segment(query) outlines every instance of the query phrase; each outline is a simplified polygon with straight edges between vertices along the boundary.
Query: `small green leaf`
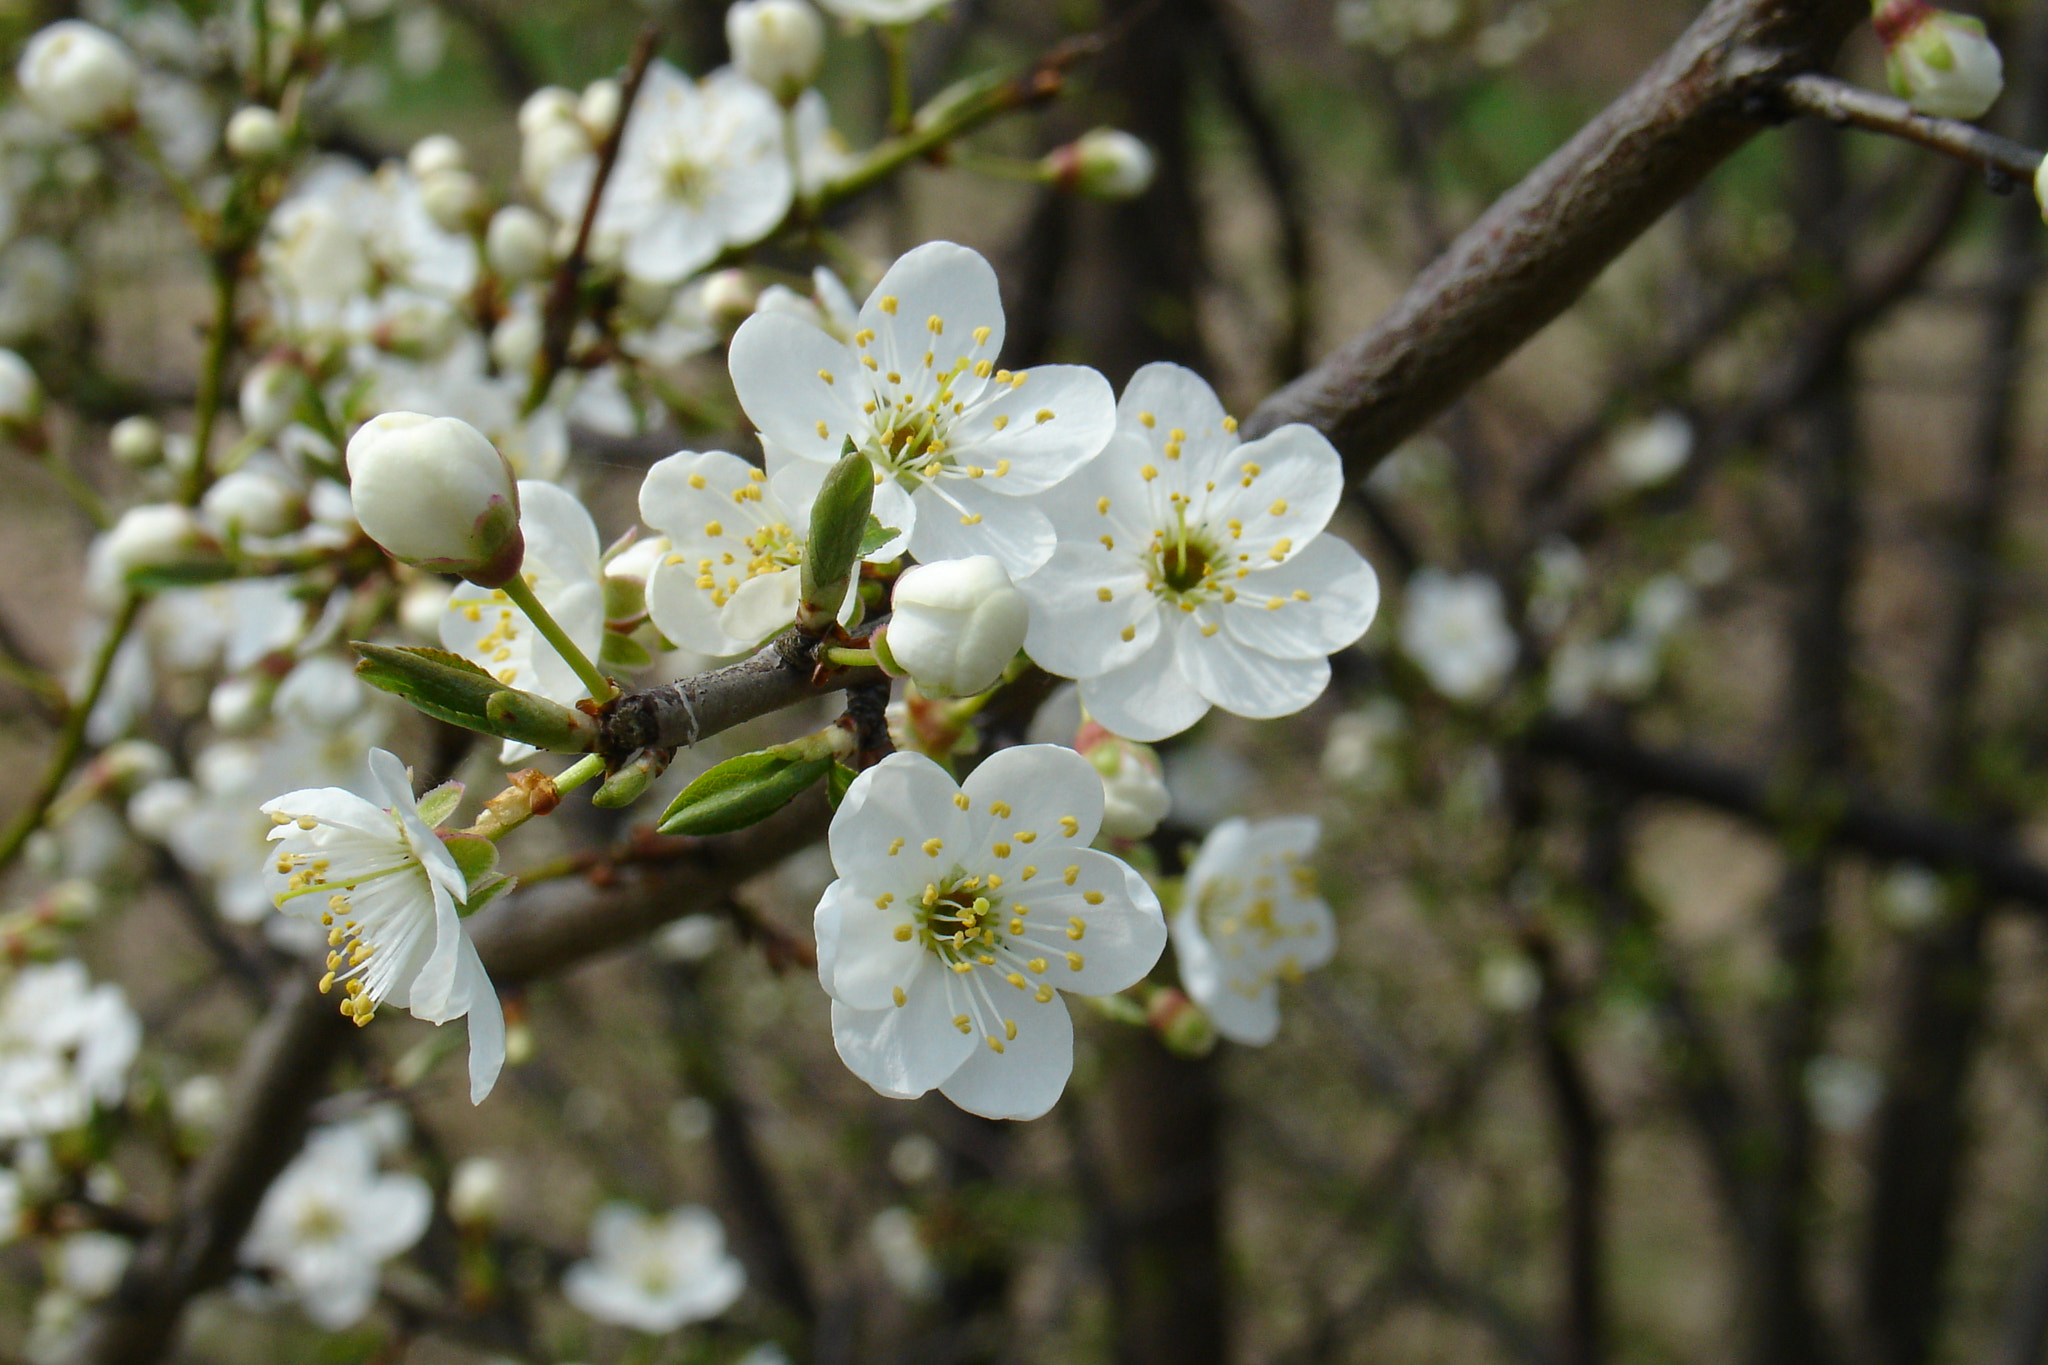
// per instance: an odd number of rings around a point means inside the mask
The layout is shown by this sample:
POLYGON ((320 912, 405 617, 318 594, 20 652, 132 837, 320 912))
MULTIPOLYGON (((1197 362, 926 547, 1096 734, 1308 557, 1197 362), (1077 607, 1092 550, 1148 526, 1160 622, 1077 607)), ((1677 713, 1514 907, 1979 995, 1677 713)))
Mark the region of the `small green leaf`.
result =
POLYGON ((487 699, 485 711, 490 724, 488 732, 554 752, 582 752, 595 725, 583 713, 537 695, 510 689, 499 689, 487 699))
POLYGON ((446 837, 441 841, 464 876, 466 885, 475 888, 495 875, 498 853, 497 846, 491 840, 478 835, 459 834, 446 837))
POLYGON ((424 823, 430 828, 437 828, 454 814, 466 790, 460 781, 450 781, 430 791, 419 799, 418 812, 424 823))
POLYGON ((858 549, 857 558, 864 559, 901 534, 900 529, 885 526, 871 513, 868 518, 868 524, 862 536, 858 549))
POLYGON ((491 733, 497 732, 487 712, 490 697, 505 690, 503 685, 464 657, 437 649, 391 647, 351 641, 360 658, 355 671, 365 683, 399 696, 422 712, 461 727, 491 733))
POLYGON ((473 885, 469 897, 458 906, 459 915, 464 918, 471 916, 499 897, 517 886, 519 880, 514 876, 494 873, 480 885, 473 885))
POLYGON ((865 532, 870 522, 875 472, 864 455, 850 450, 828 472, 813 505, 809 531, 801 568, 801 597, 797 623, 808 631, 821 632, 831 626, 843 604, 865 532))
POLYGON ((853 781, 858 775, 853 769, 842 763, 834 762, 828 774, 827 798, 831 808, 836 811, 853 781))
POLYGON ((798 758, 768 750, 742 755, 721 763, 693 781, 670 804, 657 827, 664 834, 706 835, 731 832, 754 824, 777 812, 834 766, 830 757, 798 758))

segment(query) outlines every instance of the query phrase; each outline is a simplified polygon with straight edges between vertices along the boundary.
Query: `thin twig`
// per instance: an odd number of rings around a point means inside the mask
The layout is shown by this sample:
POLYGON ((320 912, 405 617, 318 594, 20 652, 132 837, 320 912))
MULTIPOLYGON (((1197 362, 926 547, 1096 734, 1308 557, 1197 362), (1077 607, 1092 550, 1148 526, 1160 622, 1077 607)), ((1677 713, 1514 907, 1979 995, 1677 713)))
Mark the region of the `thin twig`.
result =
POLYGON ((2031 182, 2043 158, 2040 152, 1961 120, 1934 117, 1916 112, 1906 101, 1859 87, 1827 75, 1808 73, 1790 77, 1782 87, 1783 100, 1793 110, 1842 126, 1852 126, 1896 137, 1953 157, 1985 171, 1994 190, 2007 193, 2015 186, 2031 182))

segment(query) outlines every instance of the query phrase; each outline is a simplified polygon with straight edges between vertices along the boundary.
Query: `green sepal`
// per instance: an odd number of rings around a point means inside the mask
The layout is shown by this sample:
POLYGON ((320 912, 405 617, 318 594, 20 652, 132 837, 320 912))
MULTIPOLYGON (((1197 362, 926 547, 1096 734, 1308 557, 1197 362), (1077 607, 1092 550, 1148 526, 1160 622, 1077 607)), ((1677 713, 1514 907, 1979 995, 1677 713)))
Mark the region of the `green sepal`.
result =
POLYGON ((594 727, 584 714, 538 695, 499 687, 486 701, 488 732, 554 752, 582 752, 594 727))
POLYGON ((900 528, 884 526, 871 512, 858 547, 857 558, 864 560, 869 555, 880 549, 901 534, 900 528))
POLYGON ((603 633, 598 658, 598 663, 618 668, 636 669, 650 665, 654 659, 646 647, 630 636, 613 630, 607 630, 603 633))
POLYGON ((849 437, 842 457, 826 475, 812 509, 809 531, 800 572, 801 594, 797 620, 800 627, 815 634, 829 629, 838 617, 870 522, 875 472, 866 457, 855 449, 849 437))
POLYGON ((234 563, 226 559, 209 559, 139 567, 125 575, 126 585, 139 591, 153 592, 202 586, 235 579, 239 571, 234 563))
POLYGON ((855 778, 859 774, 845 764, 834 762, 828 773, 827 797, 830 807, 836 811, 855 778))
POLYGON ((518 880, 516 876, 493 873, 480 885, 473 885, 468 897, 458 905, 459 917, 466 918, 480 911, 492 902, 517 886, 518 880))
POLYGON ((473 898, 475 888, 496 876, 498 852, 496 844, 488 838, 471 834, 455 834, 443 838, 442 843, 462 873, 473 898))
POLYGON ((829 756, 803 758, 766 750, 738 756, 719 764, 690 783, 665 810, 657 828, 663 834, 709 835, 732 832, 752 825, 777 812, 835 766, 829 756))
POLYGON ((421 819, 430 828, 437 828, 456 812, 466 789, 460 781, 448 781, 419 798, 417 809, 421 819))

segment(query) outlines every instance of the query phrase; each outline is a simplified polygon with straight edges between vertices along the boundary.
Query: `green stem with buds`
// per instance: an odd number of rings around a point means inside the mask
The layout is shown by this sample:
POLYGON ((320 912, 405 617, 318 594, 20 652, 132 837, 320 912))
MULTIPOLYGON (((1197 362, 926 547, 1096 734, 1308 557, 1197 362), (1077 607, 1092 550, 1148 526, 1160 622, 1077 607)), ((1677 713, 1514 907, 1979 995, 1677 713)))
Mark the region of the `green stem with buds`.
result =
POLYGON ((619 694, 617 687, 602 674, 555 620, 534 594, 522 575, 515 575, 501 586, 503 590, 526 615, 549 643, 576 674, 595 701, 603 704, 619 694))
POLYGON ((839 646, 826 646, 819 652, 826 661, 842 667, 876 667, 880 663, 874 650, 839 646))
POLYGON ((602 755, 592 754, 583 757, 566 769, 553 780, 557 794, 564 794, 605 773, 605 760, 602 755))

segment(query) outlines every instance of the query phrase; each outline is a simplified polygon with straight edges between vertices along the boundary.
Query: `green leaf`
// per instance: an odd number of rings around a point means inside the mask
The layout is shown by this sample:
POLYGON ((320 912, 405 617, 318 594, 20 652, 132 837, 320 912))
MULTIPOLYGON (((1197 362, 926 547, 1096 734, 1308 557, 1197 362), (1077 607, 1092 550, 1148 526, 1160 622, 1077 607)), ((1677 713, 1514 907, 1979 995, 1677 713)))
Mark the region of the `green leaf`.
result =
POLYGON ((857 558, 864 559, 900 534, 900 528, 886 527, 871 513, 868 518, 868 523, 858 547, 857 558))
POLYGON ((151 592, 195 587, 231 580, 239 576, 235 564, 225 559, 211 559, 140 567, 124 575, 127 585, 138 590, 151 592))
POLYGON ((355 671, 365 683, 397 695, 426 714, 464 728, 498 734, 486 708, 492 696, 506 690, 502 684, 464 657, 438 649, 389 647, 359 642, 350 642, 360 658, 355 671))
POLYGON ((450 780, 419 798, 418 812, 424 823, 430 828, 436 828, 453 815, 458 807, 465 792, 464 783, 450 780))
POLYGON ((831 808, 836 811, 857 774, 853 769, 842 763, 834 762, 828 774, 827 798, 831 808))
POLYGON ((827 474, 814 503, 801 571, 801 600, 798 613, 798 625, 811 632, 822 632, 837 620, 867 527, 870 523, 875 473, 867 458, 857 451, 848 451, 827 474))
POLYGON ((466 885, 475 888, 495 876, 498 853, 497 846, 490 839, 470 834, 457 834, 445 838, 441 841, 464 876, 466 885))
POLYGON ((834 765, 830 757, 800 758, 768 750, 737 756, 718 765, 691 782, 668 807, 657 827, 660 833, 699 835, 726 833, 748 827, 775 813, 823 776, 834 765))
POLYGON ((519 880, 514 876, 494 873, 480 885, 474 885, 467 899, 458 906, 459 915, 464 918, 471 916, 504 894, 517 886, 519 880))
POLYGON ((582 752, 595 724, 581 712, 531 693, 501 688, 486 699, 486 715, 491 725, 488 732, 554 752, 582 752))

